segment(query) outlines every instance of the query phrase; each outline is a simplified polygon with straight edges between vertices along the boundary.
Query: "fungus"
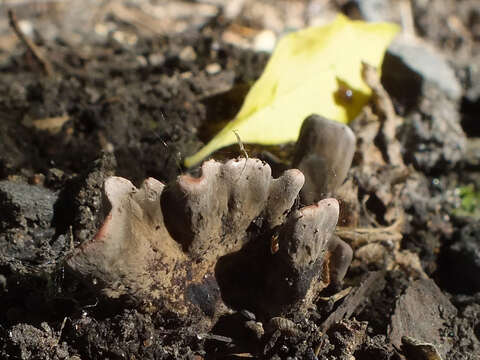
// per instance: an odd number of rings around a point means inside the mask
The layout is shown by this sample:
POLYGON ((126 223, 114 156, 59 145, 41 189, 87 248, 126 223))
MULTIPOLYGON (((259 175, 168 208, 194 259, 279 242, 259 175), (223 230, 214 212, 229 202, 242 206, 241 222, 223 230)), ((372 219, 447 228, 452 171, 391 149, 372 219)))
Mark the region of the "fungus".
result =
POLYGON ((118 177, 110 177, 105 181, 104 192, 111 209, 95 237, 77 247, 66 262, 70 268, 90 280, 107 296, 113 298, 125 296, 151 309, 168 310, 185 319, 195 319, 203 327, 210 327, 229 307, 252 310, 262 319, 284 314, 296 308, 309 306, 319 291, 327 285, 329 279, 343 277, 349 264, 341 269, 330 269, 328 277, 321 272, 327 266, 330 252, 338 257, 338 241, 332 237, 338 218, 339 208, 336 199, 329 199, 298 209, 296 205, 297 196, 304 182, 304 175, 298 170, 292 168, 276 179, 272 179, 270 166, 257 159, 237 159, 224 164, 211 160, 202 165, 202 175, 198 178, 187 175, 179 176, 175 183, 167 186, 152 178, 147 179, 138 190, 129 180, 118 177), (276 242, 276 251, 272 251, 272 242, 276 242))
MULTIPOLYGON (((321 116, 313 114, 304 120, 296 146, 292 166, 299 169, 305 175, 305 183, 301 191, 302 201, 306 204, 311 204, 335 194, 344 181, 351 166, 356 147, 356 136, 348 126, 335 121, 329 120, 321 116)), ((339 288, 352 260, 353 254, 352 248, 338 237, 334 235, 329 242, 329 251, 328 261, 325 266, 329 267, 329 271, 325 272, 331 277, 327 281, 334 288, 339 288)))
POLYGON ((305 184, 301 193, 302 199, 307 205, 332 195, 335 190, 342 184, 346 177, 351 165, 355 151, 356 145, 356 138, 352 130, 346 125, 333 121, 329 120, 318 115, 311 115, 303 122, 295 149, 295 153, 292 166, 302 171, 305 176, 305 184))

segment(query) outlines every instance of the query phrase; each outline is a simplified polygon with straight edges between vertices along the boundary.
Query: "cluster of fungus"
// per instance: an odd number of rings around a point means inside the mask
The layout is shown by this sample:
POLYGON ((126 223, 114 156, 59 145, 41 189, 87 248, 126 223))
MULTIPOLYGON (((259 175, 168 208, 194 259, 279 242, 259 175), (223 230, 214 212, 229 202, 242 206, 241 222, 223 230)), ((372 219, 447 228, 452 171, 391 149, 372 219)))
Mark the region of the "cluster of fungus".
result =
POLYGON ((200 178, 181 174, 173 184, 165 185, 152 178, 145 180, 141 187, 137 188, 124 178, 110 177, 104 182, 105 197, 111 208, 95 237, 81 244, 67 261, 68 267, 94 282, 105 295, 114 298, 125 296, 150 308, 170 310, 182 318, 196 317, 204 327, 211 327, 217 319, 231 309, 247 309, 266 319, 310 306, 321 289, 332 283, 340 283, 351 261, 351 248, 334 235, 339 213, 339 204, 335 198, 323 198, 342 182, 350 165, 353 153, 332 155, 332 151, 317 151, 318 143, 338 134, 354 149, 355 139, 347 127, 314 116, 305 121, 297 152, 296 163, 308 176, 296 169, 287 170, 277 179, 272 178, 270 166, 257 159, 242 158, 222 163, 210 159, 202 165, 200 178), (300 208, 297 200, 306 180, 308 192, 301 193, 306 206, 300 208), (310 128, 319 126, 329 131, 316 131, 318 137, 312 140, 310 128), (335 177, 330 179, 324 169, 334 169, 335 177), (314 148, 315 156, 305 149, 306 144, 314 148), (323 185, 318 185, 319 177, 323 185))

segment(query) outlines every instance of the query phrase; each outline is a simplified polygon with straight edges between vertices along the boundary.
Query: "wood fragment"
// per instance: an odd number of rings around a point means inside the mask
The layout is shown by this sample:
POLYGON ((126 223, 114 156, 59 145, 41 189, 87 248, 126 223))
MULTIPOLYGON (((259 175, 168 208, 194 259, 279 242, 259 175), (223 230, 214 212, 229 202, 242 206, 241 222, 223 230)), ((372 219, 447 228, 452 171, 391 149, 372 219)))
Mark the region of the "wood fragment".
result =
POLYGON ((12 9, 8 9, 9 24, 17 36, 25 45, 31 53, 36 61, 40 64, 44 73, 49 77, 54 74, 53 68, 50 62, 42 55, 40 50, 23 32, 20 28, 15 14, 12 9))
MULTIPOLYGON (((438 355, 445 358, 453 346, 451 339, 448 334, 451 330, 453 325, 452 321, 457 315, 458 311, 435 283, 432 279, 419 279, 411 284, 402 296, 397 300, 394 311, 391 317, 388 338, 397 348, 401 347, 408 354, 409 349, 417 355, 420 353, 427 356, 421 358, 431 360, 438 360, 438 355), (435 352, 431 347, 434 346, 435 352), (428 343, 433 346, 427 346, 428 343)), ((407 358, 417 358, 413 356, 407 358)))
POLYGON ((38 130, 44 131, 48 131, 52 135, 59 133, 65 123, 70 120, 70 116, 68 115, 59 116, 46 118, 31 120, 29 121, 28 119, 22 122, 24 126, 33 127, 38 130))
POLYGON ((255 356, 250 353, 233 353, 235 354, 231 354, 231 356, 241 358, 254 358, 255 356))
POLYGON ((320 300, 327 302, 330 301, 333 303, 334 303, 342 299, 350 293, 352 289, 352 287, 348 287, 338 292, 331 296, 327 297, 319 297, 319 301, 320 300))
POLYGON ((201 339, 212 340, 225 343, 232 343, 233 341, 233 339, 229 337, 219 335, 208 333, 203 334, 199 333, 201 334, 197 334, 197 338, 201 339))
POLYGON ((346 297, 343 303, 332 313, 329 316, 323 323, 320 328, 321 332, 324 333, 334 324, 344 319, 348 319, 364 301, 365 302, 372 293, 381 291, 384 287, 386 283, 384 277, 384 271, 377 271, 375 272, 370 272, 360 286, 350 291, 350 292, 346 297))
MULTIPOLYGON (((362 283, 356 288, 350 291, 341 305, 332 313, 328 317, 322 324, 320 327, 321 334, 325 334, 333 325, 351 317, 351 315, 355 313, 359 307, 361 305, 367 301, 371 294, 381 292, 386 284, 385 275, 385 271, 377 271, 368 273, 362 283)), ((322 336, 320 341, 315 350, 315 355, 318 356, 326 338, 322 336)))

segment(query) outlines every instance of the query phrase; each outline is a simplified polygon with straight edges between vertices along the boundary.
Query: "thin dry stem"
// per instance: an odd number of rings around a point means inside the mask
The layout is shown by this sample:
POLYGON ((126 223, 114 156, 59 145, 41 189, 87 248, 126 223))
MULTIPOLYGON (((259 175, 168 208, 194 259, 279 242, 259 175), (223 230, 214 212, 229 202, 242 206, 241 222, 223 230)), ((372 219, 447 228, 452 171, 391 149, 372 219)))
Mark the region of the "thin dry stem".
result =
POLYGON ((53 68, 51 64, 41 53, 39 49, 23 32, 20 28, 15 14, 12 9, 8 10, 9 23, 11 27, 19 39, 22 41, 32 54, 34 58, 40 65, 45 74, 50 77, 54 74, 53 68))
POLYGON ((386 241, 399 241, 403 238, 401 231, 404 221, 404 216, 400 215, 393 224, 387 227, 371 228, 363 228, 337 227, 335 233, 338 236, 349 243, 353 248, 357 248, 368 243, 386 241))

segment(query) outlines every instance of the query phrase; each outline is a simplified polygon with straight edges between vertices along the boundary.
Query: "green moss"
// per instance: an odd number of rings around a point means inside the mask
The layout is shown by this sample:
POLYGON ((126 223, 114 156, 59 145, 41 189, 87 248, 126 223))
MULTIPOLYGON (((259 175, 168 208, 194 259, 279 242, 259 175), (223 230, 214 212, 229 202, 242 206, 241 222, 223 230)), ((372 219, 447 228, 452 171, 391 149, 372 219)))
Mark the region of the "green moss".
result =
POLYGON ((480 190, 477 190, 473 183, 468 185, 458 188, 459 194, 461 201, 460 207, 454 211, 455 215, 465 216, 480 217, 480 190))

